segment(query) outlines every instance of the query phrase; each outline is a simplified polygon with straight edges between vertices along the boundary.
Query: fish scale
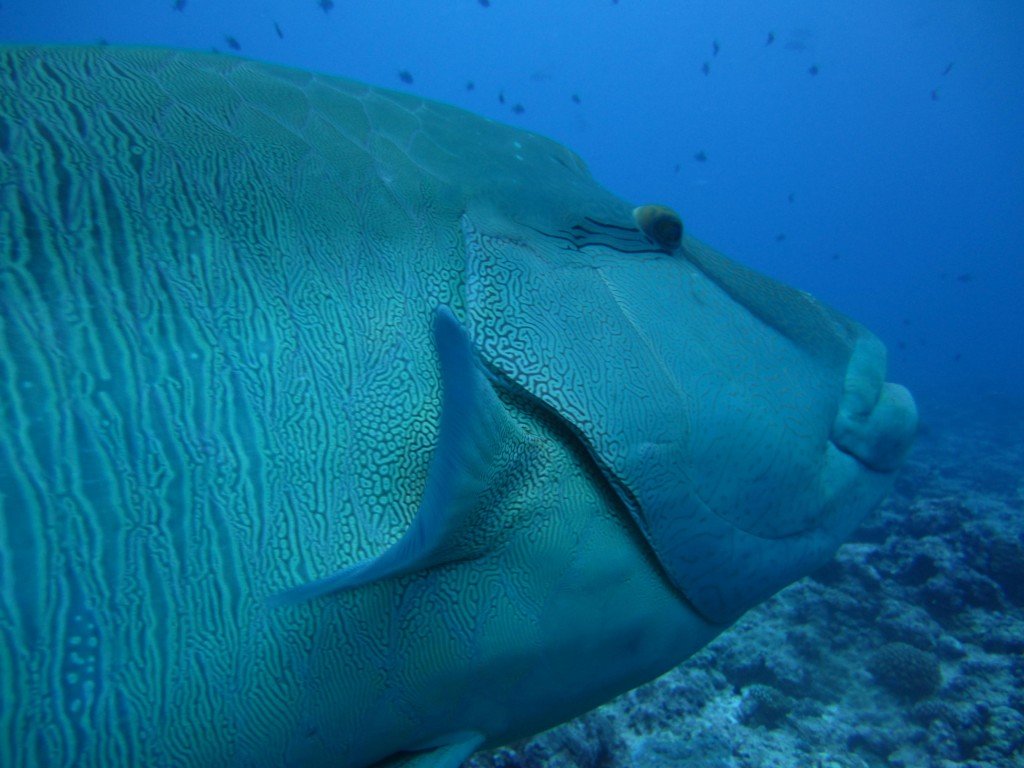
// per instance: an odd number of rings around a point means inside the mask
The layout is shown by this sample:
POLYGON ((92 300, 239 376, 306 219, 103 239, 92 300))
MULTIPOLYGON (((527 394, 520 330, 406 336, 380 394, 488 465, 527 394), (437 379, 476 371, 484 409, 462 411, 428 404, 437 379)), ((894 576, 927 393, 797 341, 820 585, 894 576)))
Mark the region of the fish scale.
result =
POLYGON ((0 764, 7 766, 312 766, 454 768, 474 751, 540 732, 660 674, 695 652, 750 606, 823 562, 888 489, 913 436, 915 413, 909 393, 884 381, 884 349, 869 332, 807 296, 736 265, 697 241, 667 207, 629 205, 595 183, 578 157, 547 139, 405 94, 225 56, 140 47, 0 47, 0 764))

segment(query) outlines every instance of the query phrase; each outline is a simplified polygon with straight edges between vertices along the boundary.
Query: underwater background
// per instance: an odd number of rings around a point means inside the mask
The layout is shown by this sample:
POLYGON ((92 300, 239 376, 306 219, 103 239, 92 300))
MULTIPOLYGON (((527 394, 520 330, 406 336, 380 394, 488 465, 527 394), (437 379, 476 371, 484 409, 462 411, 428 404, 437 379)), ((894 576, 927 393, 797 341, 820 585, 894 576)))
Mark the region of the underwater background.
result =
POLYGON ((681 2, 677 0, 229 0, 3 0, 0 4, 0 41, 149 44, 225 52, 351 78, 436 99, 551 137, 579 153, 599 182, 629 201, 673 206, 689 231, 739 262, 813 294, 871 328, 890 348, 890 377, 914 391, 922 416, 922 434, 894 493, 840 552, 835 563, 750 612, 734 628, 675 672, 565 727, 474 760, 480 766, 808 766, 1024 765, 1024 189, 1024 6, 1017 2, 681 2))

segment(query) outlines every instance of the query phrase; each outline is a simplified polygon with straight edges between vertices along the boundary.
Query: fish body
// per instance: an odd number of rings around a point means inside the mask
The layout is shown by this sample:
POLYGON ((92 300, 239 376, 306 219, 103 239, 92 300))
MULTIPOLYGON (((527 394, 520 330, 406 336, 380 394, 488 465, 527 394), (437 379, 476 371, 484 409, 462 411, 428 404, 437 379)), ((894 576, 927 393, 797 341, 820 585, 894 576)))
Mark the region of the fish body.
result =
POLYGON ((6 47, 0 50, 0 565, 0 722, 0 765, 454 767, 475 750, 536 733, 668 670, 705 644, 747 608, 821 563, 886 492, 914 433, 913 402, 903 388, 884 383, 884 349, 870 333, 804 294, 749 272, 698 242, 668 208, 630 205, 598 186, 577 157, 552 141, 445 106, 348 81, 216 55, 132 48, 6 47))

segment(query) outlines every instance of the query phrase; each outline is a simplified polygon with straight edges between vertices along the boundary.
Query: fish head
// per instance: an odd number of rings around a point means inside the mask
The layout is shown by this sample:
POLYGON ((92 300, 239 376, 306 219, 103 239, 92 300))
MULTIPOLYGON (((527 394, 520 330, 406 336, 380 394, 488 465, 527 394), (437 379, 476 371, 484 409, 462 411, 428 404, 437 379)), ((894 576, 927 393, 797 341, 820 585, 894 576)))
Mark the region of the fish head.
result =
POLYGON ((684 232, 681 218, 662 205, 633 208, 609 198, 583 214, 562 199, 512 215, 492 207, 470 208, 461 219, 465 247, 468 326, 478 353, 497 381, 540 402, 565 423, 621 499, 674 587, 708 621, 727 623, 780 588, 822 565, 887 491, 911 443, 917 420, 913 399, 903 387, 885 382, 886 349, 872 333, 809 296, 728 260, 684 232))

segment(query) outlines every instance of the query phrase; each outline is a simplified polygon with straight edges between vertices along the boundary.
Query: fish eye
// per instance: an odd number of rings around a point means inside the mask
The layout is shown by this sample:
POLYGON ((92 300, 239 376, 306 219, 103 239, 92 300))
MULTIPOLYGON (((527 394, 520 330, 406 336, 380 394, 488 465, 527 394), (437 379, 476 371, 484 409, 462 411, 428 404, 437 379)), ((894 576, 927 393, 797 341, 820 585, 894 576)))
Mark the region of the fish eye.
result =
POLYGON ((644 205, 634 209, 633 216, 637 227, 655 244, 668 251, 675 250, 681 244, 683 233, 683 224, 679 215, 670 208, 660 205, 644 205))

